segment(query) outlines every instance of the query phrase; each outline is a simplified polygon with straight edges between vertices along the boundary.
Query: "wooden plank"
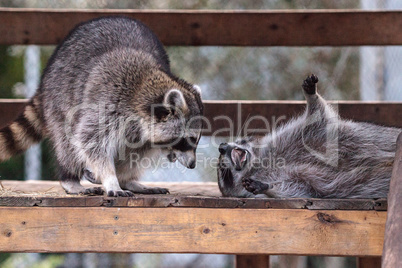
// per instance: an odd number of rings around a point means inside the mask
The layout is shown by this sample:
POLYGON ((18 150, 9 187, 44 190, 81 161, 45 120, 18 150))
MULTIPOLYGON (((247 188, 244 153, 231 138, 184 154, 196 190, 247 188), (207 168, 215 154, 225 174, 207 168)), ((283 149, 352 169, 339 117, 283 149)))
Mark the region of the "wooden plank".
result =
POLYGON ((359 257, 361 258, 357 258, 357 267, 360 268, 381 268, 381 257, 359 257))
MULTIPOLYGON (((98 196, 81 196, 67 195, 57 182, 45 181, 1 181, 5 190, 0 191, 0 206, 13 207, 30 207, 34 206, 47 207, 157 207, 184 207, 207 208, 238 208, 247 209, 251 208, 258 209, 298 209, 321 210, 371 210, 384 211, 387 207, 387 200, 383 199, 323 199, 289 198, 285 199, 263 198, 259 199, 251 198, 230 198, 222 197, 218 189, 217 183, 192 183, 188 182, 178 183, 145 183, 145 185, 161 187, 167 187, 170 191, 171 195, 137 195, 133 198, 129 198, 98 196)), ((90 184, 85 184, 85 186, 90 186, 90 184)))
POLYGON ((25 99, 0 99, 0 128, 6 125, 16 118, 19 114, 23 112, 23 109, 28 101, 25 99))
MULTIPOLYGON (((205 111, 205 121, 203 135, 210 136, 237 136, 238 132, 242 135, 255 133, 260 135, 268 133, 276 126, 282 124, 291 118, 302 113, 305 108, 305 102, 301 101, 204 101, 205 111)), ((387 126, 402 127, 402 102, 370 102, 348 101, 339 101, 335 102, 330 102, 339 112, 342 118, 374 123, 387 126)), ((24 100, 18 100, 0 99, 0 128, 15 119, 26 101, 24 100)))
POLYGON ((347 46, 370 45, 402 45, 402 11, 368 11, 346 10, 288 10, 240 11, 228 10, 224 11, 200 10, 89 10, 4 8, 0 8, 0 44, 10 45, 15 44, 35 44, 46 45, 59 43, 76 24, 102 16, 121 15, 138 19, 148 25, 158 36, 165 45, 184 46, 347 46))
POLYGON ((20 208, 0 207, 0 252, 142 252, 242 254, 258 254, 279 255, 283 254, 300 255, 367 256, 380 256, 382 252, 386 216, 386 212, 370 211, 324 211, 295 210, 223 209, 191 208, 61 208, 46 207, 20 208))
POLYGON ((236 255, 236 268, 251 268, 249 267, 258 268, 269 268, 269 255, 236 255))
POLYGON ((389 212, 386 224, 385 240, 384 245, 382 268, 402 267, 402 258, 401 254, 402 250, 402 208, 401 204, 402 198, 402 131, 397 140, 397 148, 390 185, 390 191, 388 195, 389 201, 389 212))
MULTIPOLYGON (((268 133, 277 126, 282 124, 291 118, 301 114, 304 110, 306 105, 304 101, 205 101, 205 117, 210 125, 204 125, 205 130, 203 134, 208 136, 212 135, 217 136, 235 136, 239 133, 242 135, 253 133, 262 135, 268 133)), ((394 127, 402 127, 402 103, 398 102, 371 102, 349 101, 328 101, 334 108, 339 111, 341 118, 373 123, 394 127)))

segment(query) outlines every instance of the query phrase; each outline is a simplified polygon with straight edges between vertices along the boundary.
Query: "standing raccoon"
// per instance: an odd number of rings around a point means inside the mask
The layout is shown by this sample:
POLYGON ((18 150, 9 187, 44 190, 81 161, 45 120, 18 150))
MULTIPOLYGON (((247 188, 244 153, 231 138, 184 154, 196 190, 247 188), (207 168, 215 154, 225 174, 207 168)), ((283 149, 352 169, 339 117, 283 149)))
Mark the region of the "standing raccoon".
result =
POLYGON ((307 107, 305 113, 301 116, 292 120, 275 131, 261 138, 249 137, 230 144, 224 143, 219 146, 220 156, 218 167, 218 183, 223 196, 248 197, 302 197, 325 198, 383 198, 387 196, 395 156, 397 136, 402 130, 397 128, 383 127, 367 123, 360 123, 340 119, 338 114, 333 110, 317 92, 316 84, 319 79, 314 75, 310 75, 304 82, 302 87, 307 101, 307 107))
POLYGON ((201 117, 203 110, 199 88, 179 79, 171 73, 168 57, 161 43, 152 31, 136 20, 120 17, 109 17, 90 21, 76 27, 56 49, 44 71, 37 94, 32 98, 21 115, 10 125, 0 130, 0 156, 2 161, 26 149, 43 138, 49 138, 53 144, 57 159, 61 184, 68 194, 103 194, 103 189, 99 187, 86 189, 79 183, 84 174, 94 183, 101 183, 108 196, 131 196, 135 193, 167 193, 168 189, 145 187, 137 182, 142 172, 141 164, 135 161, 159 152, 164 153, 172 163, 176 159, 187 168, 194 168, 196 161, 195 151, 200 137, 201 117))

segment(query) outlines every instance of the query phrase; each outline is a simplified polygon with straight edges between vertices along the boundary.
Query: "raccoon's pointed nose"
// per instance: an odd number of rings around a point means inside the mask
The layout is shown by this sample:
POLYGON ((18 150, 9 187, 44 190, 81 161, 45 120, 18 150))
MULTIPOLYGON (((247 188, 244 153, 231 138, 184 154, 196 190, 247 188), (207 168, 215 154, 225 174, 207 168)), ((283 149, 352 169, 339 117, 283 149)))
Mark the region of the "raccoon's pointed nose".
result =
POLYGON ((196 161, 194 159, 193 161, 189 163, 188 168, 190 169, 194 169, 196 165, 196 161))
POLYGON ((228 144, 226 143, 221 143, 218 149, 220 153, 221 154, 225 154, 228 148, 228 144))

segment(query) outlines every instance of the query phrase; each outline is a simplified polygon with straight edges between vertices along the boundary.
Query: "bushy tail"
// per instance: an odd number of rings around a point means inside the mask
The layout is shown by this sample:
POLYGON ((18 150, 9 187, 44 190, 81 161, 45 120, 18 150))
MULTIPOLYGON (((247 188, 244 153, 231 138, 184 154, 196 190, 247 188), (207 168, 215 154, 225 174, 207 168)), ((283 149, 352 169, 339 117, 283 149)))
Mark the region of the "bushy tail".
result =
POLYGON ((43 130, 43 126, 39 110, 38 104, 39 104, 38 100, 35 96, 25 107, 23 113, 19 115, 17 119, 4 128, 0 129, 0 161, 6 160, 15 155, 23 152, 33 145, 39 142, 42 138, 43 130))

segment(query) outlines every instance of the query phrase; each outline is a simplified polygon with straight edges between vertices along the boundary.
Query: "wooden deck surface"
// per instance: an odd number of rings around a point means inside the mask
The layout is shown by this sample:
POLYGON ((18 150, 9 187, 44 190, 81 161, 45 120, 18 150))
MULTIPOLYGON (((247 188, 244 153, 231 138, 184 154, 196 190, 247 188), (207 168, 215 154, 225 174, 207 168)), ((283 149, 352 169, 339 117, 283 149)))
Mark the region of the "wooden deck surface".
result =
MULTIPOLYGON (((166 195, 141 195, 137 194, 133 197, 128 198, 124 197, 91 196, 67 195, 61 187, 58 181, 2 181, 3 188, 0 192, 0 206, 12 206, 29 207, 33 206, 50 207, 65 207, 69 206, 74 207, 188 207, 211 208, 235 208, 276 209, 302 209, 319 210, 323 209, 328 210, 370 210, 383 211, 387 209, 387 199, 327 199, 287 198, 283 199, 271 198, 234 198, 222 197, 219 191, 217 183, 193 183, 189 182, 177 183, 143 183, 150 186, 166 187, 170 190, 170 194, 166 195)), ((86 183, 85 186, 89 186, 92 184, 86 183)))

